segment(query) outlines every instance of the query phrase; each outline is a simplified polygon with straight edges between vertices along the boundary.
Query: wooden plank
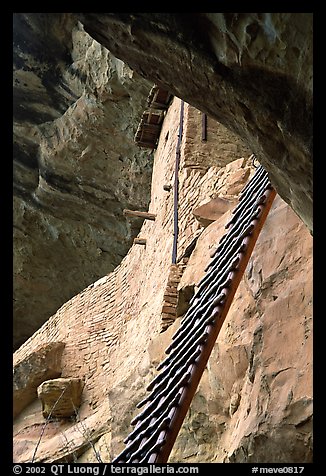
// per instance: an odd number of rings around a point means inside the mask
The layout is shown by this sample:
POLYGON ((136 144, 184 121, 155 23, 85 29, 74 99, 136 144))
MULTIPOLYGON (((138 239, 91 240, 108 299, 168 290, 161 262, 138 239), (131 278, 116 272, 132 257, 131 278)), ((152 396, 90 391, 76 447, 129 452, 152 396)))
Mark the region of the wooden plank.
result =
POLYGON ((141 218, 150 220, 155 221, 156 217, 156 214, 151 213, 147 212, 137 211, 126 209, 123 210, 123 214, 124 216, 133 217, 139 217, 141 218))
POLYGON ((134 244, 145 245, 146 245, 146 239, 140 238, 135 238, 133 242, 134 244))
POLYGON ((207 141, 207 115, 204 113, 202 113, 202 141, 207 141))

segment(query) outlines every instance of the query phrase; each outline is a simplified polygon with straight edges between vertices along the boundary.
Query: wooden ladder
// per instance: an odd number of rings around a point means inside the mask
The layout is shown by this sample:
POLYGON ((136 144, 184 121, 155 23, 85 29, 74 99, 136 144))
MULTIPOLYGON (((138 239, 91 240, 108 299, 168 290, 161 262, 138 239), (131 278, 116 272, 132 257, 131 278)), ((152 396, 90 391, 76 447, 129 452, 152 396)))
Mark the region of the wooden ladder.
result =
POLYGON ((256 242, 276 194, 263 167, 259 166, 241 193, 239 202, 233 212, 233 216, 226 226, 227 231, 221 239, 204 277, 198 285, 198 290, 190 302, 190 306, 182 320, 180 326, 172 338, 172 342, 166 351, 167 356, 156 368, 161 371, 152 381, 147 389, 151 393, 137 405, 138 408, 147 405, 130 423, 136 427, 125 439, 126 447, 112 462, 117 463, 166 463, 200 380, 220 330, 223 324, 256 242))

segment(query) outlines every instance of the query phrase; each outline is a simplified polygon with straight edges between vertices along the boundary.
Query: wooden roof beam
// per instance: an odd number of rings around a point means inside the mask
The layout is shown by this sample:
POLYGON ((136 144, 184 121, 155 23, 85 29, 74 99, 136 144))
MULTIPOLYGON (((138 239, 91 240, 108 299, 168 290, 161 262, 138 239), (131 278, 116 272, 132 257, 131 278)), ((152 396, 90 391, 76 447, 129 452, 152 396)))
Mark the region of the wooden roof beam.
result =
POLYGON ((126 209, 123 210, 123 215, 129 217, 139 217, 141 218, 150 220, 155 221, 156 217, 156 214, 154 214, 146 212, 137 211, 126 209))

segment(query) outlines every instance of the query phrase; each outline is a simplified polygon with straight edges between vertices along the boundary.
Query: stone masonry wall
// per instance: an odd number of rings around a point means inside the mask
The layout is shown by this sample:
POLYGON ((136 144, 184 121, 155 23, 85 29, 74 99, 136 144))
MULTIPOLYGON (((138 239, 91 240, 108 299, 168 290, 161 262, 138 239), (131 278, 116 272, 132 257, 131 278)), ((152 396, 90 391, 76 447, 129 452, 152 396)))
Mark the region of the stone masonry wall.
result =
MULTIPOLYGON (((175 98, 165 117, 157 150, 154 157, 151 200, 148 211, 156 214, 156 220, 144 222, 138 237, 146 238, 146 246, 133 245, 125 258, 113 272, 90 285, 60 308, 14 355, 14 365, 18 364, 37 348, 50 342, 65 342, 62 358, 62 378, 82 378, 85 383, 80 410, 76 421, 62 422, 52 421, 47 424, 34 461, 80 461, 97 462, 93 449, 86 449, 90 439, 94 441, 103 461, 108 461, 124 447, 122 441, 130 430, 130 421, 136 414, 136 405, 146 394, 146 386, 155 374, 155 369, 179 320, 162 332, 162 308, 171 265, 173 234, 173 193, 163 190, 164 184, 173 184, 175 152, 179 122, 180 99, 175 98)), ((210 157, 219 146, 223 136, 221 126, 215 123, 218 133, 213 136, 214 122, 208 118, 208 140, 203 144, 200 139, 201 113, 190 106, 185 106, 185 126, 182 144, 179 180, 180 191, 178 257, 181 257, 194 236, 201 235, 181 279, 185 286, 194 284, 188 273, 199 270, 221 234, 221 221, 217 221, 204 230, 191 211, 218 196, 236 202, 237 195, 253 171, 249 158, 250 153, 238 140, 226 132, 220 166, 210 166, 210 157), (199 261, 192 263, 192 257, 207 234, 211 237, 202 247, 199 261), (188 154, 191 149, 201 151, 193 162, 188 154)), ((199 461, 222 460, 225 451, 230 450, 230 461, 237 458, 238 447, 231 451, 230 442, 237 431, 234 426, 217 454, 215 450, 216 442, 212 437, 210 415, 219 426, 218 405, 213 396, 205 397, 199 392, 192 407, 194 412, 189 434, 189 419, 184 424, 172 461, 199 461), (202 435, 207 423, 211 447, 202 435), (204 402, 201 410, 200 401, 204 402)), ((16 462, 31 461, 43 424, 40 402, 36 400, 28 405, 14 421, 14 458, 16 462)), ((215 378, 217 370, 213 364, 214 372, 208 375, 216 384, 212 391, 223 387, 223 375, 215 378)), ((257 274, 256 263, 260 264, 261 256, 254 261, 251 276, 257 274)), ((249 303, 240 299, 239 310, 247 309, 249 303)), ((220 395, 224 405, 230 406, 229 396, 220 395)), ((247 335, 249 353, 252 336, 247 335)), ((305 299, 310 298, 308 285, 305 299)), ((242 393, 235 386, 233 393, 242 393)), ((239 327, 243 326, 239 312, 239 327)), ((298 234, 303 232, 296 224, 298 234)), ((271 302, 268 294, 266 302, 271 302)), ((287 224, 282 222, 284 230, 287 224)), ((277 239, 274 246, 277 251, 277 239)))
MULTIPOLYGON (((82 403, 79 413, 81 419, 87 418, 95 412, 110 414, 110 391, 120 385, 122 379, 133 378, 153 335, 157 335, 161 329, 161 314, 171 261, 173 234, 173 192, 163 190, 163 184, 173 184, 175 152, 179 123, 180 100, 176 98, 167 113, 161 132, 161 139, 155 155, 152 182, 152 193, 149 211, 157 215, 154 222, 145 221, 139 236, 147 239, 146 247, 134 245, 119 266, 111 273, 89 286, 61 307, 14 355, 14 363, 18 363, 38 346, 51 342, 65 342, 65 349, 62 358, 62 377, 84 378, 85 384, 82 403)), ((209 167, 207 159, 204 167, 199 169, 190 162, 184 151, 194 144, 211 154, 214 144, 214 136, 211 131, 209 141, 202 143, 199 135, 195 139, 190 131, 196 132, 201 122, 201 114, 186 104, 185 111, 185 133, 183 137, 179 181, 180 197, 178 255, 182 253, 194 233, 202 228, 190 211, 211 196, 215 186, 214 178, 220 167, 209 167)), ((19 451, 15 457, 26 462, 29 458, 40 430, 39 406, 34 417, 37 424, 25 427, 24 420, 33 421, 29 408, 34 408, 32 404, 24 410, 18 419, 17 432, 24 430, 24 444, 20 441, 19 451)), ((59 448, 54 446, 49 453, 47 437, 43 437, 38 453, 39 457, 56 458, 59 448)), ((233 143, 229 141, 229 154, 224 157, 225 164, 235 159, 233 143)), ((249 151, 239 142, 238 152, 249 155, 249 151)), ((214 131, 214 121, 208 120, 210 130, 214 131)), ((220 133, 216 138, 216 149, 220 140, 220 133)), ((143 383, 137 383, 142 390, 143 383)), ((223 127, 215 123, 219 130, 223 127)), ((20 440, 17 434, 15 441, 20 440)), ((202 152, 202 158, 207 156, 202 152)))

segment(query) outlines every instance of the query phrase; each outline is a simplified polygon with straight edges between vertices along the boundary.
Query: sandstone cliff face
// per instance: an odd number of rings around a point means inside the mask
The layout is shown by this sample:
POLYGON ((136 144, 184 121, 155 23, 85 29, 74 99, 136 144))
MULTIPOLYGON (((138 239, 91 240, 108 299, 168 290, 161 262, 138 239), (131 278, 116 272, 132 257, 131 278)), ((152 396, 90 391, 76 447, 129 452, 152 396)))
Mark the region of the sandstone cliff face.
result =
POLYGON ((146 208, 149 200, 152 163, 148 153, 136 148, 133 137, 145 105, 147 96, 152 84, 141 78, 89 36, 80 24, 68 14, 33 14, 14 14, 14 273, 14 347, 16 348, 37 330, 61 305, 86 286, 114 269, 128 250, 141 225, 141 221, 128 222, 122 215, 123 208, 146 208))
POLYGON ((96 39, 143 76, 170 89, 173 93, 211 116, 239 134, 268 170, 279 194, 312 230, 312 36, 312 14, 308 13, 85 13, 78 15, 87 31, 96 39))
MULTIPOLYGON (((281 199, 277 198, 266 223, 210 360, 170 458, 170 462, 247 462, 311 462, 312 383, 311 318, 311 236, 303 224, 281 199)), ((62 461, 95 462, 98 458, 88 442, 92 440, 103 461, 110 461, 124 447, 123 440, 131 429, 130 422, 137 412, 135 406, 146 394, 146 386, 156 373, 155 369, 179 323, 179 318, 162 333, 162 306, 170 272, 173 235, 173 195, 162 187, 173 182, 175 150, 177 137, 180 100, 175 99, 166 115, 154 161, 151 198, 149 211, 157 215, 155 221, 143 223, 139 236, 146 239, 146 247, 134 245, 116 269, 89 286, 59 309, 14 355, 14 365, 19 366, 36 349, 50 343, 61 342, 65 344, 61 360, 61 378, 82 378, 85 383, 81 404, 76 421, 56 420, 48 422, 33 461, 62 461)), ((229 210, 204 229, 191 212, 214 198, 234 201, 253 171, 251 162, 242 157, 249 157, 250 151, 226 133, 223 140, 223 128, 209 118, 208 126, 211 131, 206 144, 200 140, 201 113, 186 105, 179 178, 180 184, 178 258, 182 255, 194 237, 200 235, 195 248, 187 262, 179 286, 180 296, 185 288, 194 287, 199 280, 229 216, 229 210), (218 166, 210 164, 214 150, 220 157, 218 166), (222 140, 224 163, 218 151, 222 140)), ((14 460, 25 462, 32 460, 44 421, 40 400, 27 404, 14 421, 14 460)))

